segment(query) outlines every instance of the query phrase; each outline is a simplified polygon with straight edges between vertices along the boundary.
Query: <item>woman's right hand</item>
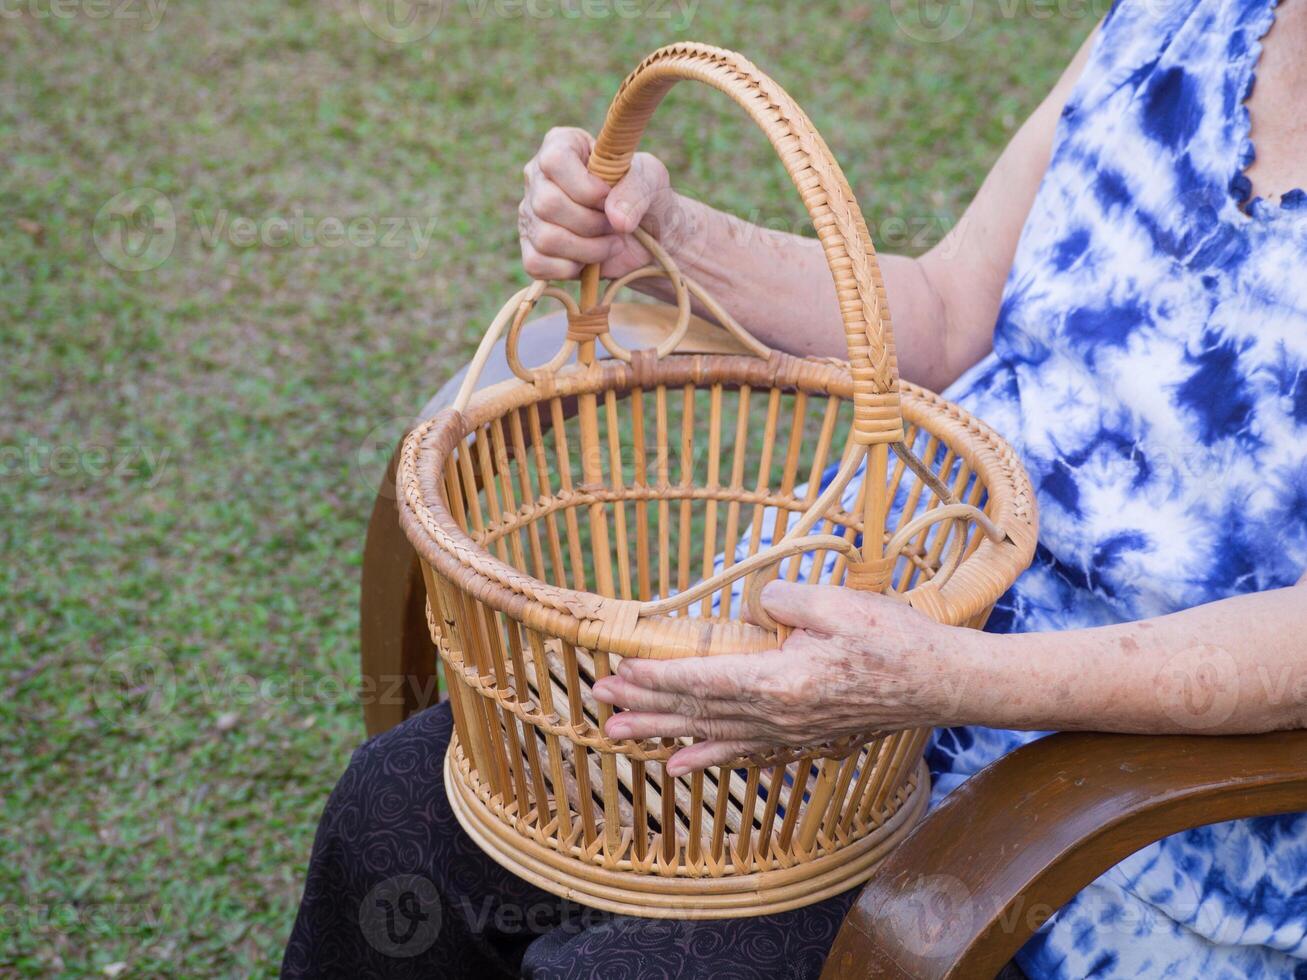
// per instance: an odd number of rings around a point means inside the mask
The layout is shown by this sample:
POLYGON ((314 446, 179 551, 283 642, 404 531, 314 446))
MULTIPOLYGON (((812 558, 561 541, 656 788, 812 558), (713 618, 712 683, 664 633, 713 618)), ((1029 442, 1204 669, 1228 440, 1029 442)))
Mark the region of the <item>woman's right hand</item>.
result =
POLYGON ((586 169, 595 138, 579 128, 553 128, 546 135, 539 150, 524 168, 525 192, 519 208, 519 230, 524 269, 535 279, 567 280, 578 277, 584 264, 600 263, 603 278, 617 278, 651 262, 650 254, 634 239, 633 231, 643 222, 656 228, 672 213, 676 202, 665 165, 649 153, 636 153, 628 173, 614 188, 586 169))

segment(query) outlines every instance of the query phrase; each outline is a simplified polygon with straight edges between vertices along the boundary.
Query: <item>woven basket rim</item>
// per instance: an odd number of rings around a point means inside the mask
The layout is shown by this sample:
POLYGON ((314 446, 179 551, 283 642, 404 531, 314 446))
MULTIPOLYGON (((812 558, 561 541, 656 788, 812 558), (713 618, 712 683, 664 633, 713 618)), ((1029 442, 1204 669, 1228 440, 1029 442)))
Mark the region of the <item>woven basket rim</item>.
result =
MULTIPOLYGON (((499 559, 460 528, 445 504, 442 474, 449 454, 471 431, 510 412, 554 397, 687 384, 789 389, 850 398, 852 381, 847 361, 777 355, 769 361, 745 354, 676 354, 659 361, 653 379, 620 360, 600 360, 588 367, 572 364, 559 371, 547 389, 513 378, 477 391, 463 412, 446 408, 414 429, 404 441, 396 474, 397 502, 402 528, 422 560, 482 602, 517 621, 580 646, 624 655, 663 658, 769 649, 775 646, 774 633, 750 623, 664 615, 632 618, 635 601, 609 598, 545 582, 499 559)), ((1000 544, 987 538, 963 560, 943 587, 924 582, 902 595, 909 603, 950 622, 964 622, 993 605, 1033 559, 1037 533, 1037 514, 1032 484, 1014 450, 995 430, 963 408, 920 386, 900 381, 903 416, 964 458, 987 487, 990 517, 1009 537, 1000 544)))

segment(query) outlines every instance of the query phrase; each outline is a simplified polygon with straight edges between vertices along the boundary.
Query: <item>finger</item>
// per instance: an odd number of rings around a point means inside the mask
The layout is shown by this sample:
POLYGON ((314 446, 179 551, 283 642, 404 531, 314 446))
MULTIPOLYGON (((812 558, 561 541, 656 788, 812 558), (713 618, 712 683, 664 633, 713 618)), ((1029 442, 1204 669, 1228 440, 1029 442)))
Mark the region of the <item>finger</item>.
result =
POLYGON ((665 692, 639 686, 620 676, 615 675, 599 679, 593 686, 592 691, 596 700, 624 708, 635 710, 666 712, 678 712, 685 701, 685 695, 665 692))
POLYGON ((530 210, 527 206, 527 238, 537 251, 546 256, 587 264, 604 262, 618 249, 619 239, 614 234, 598 238, 585 238, 557 225, 542 220, 530 214, 530 210))
POLYGON ((630 170, 612 190, 604 204, 606 215, 615 230, 623 234, 629 234, 635 230, 649 211, 666 203, 663 198, 671 193, 665 166, 655 157, 646 153, 639 153, 633 158, 630 170))
POLYGON ((545 177, 529 186, 525 201, 531 211, 538 219, 559 226, 585 238, 596 238, 607 235, 615 237, 615 233, 603 210, 588 207, 572 199, 554 182, 545 177))
POLYGON ((592 690, 596 700, 632 711, 682 715, 689 717, 738 720, 754 720, 759 716, 753 701, 739 701, 710 698, 700 698, 685 694, 675 694, 639 687, 620 677, 610 676, 596 681, 592 690))
POLYGON ((773 734, 757 722, 729 719, 706 718, 672 713, 646 712, 622 712, 613 716, 604 726, 604 731, 610 738, 625 739, 669 738, 690 737, 710 739, 759 739, 773 734))
POLYGON ((582 268, 580 264, 574 261, 542 255, 528 239, 524 238, 520 241, 524 269, 528 275, 535 279, 552 280, 568 280, 577 278, 582 268))
POLYGON ((768 583, 762 590, 761 599, 764 608, 776 621, 792 627, 829 635, 839 632, 847 626, 852 598, 847 590, 829 586, 802 585, 778 579, 768 583))
POLYGON ((675 776, 717 765, 723 765, 740 757, 751 755, 772 747, 773 743, 761 740, 736 739, 702 741, 682 748, 673 754, 668 761, 667 770, 670 775, 675 776))
POLYGON ((611 191, 607 182, 588 171, 586 166, 593 143, 592 138, 582 130, 573 128, 557 128, 549 131, 536 158, 540 171, 558 185, 567 196, 582 205, 600 209, 611 191))
POLYGON ((754 683, 760 672, 771 665, 768 653, 755 654, 727 654, 710 657, 698 657, 659 661, 630 657, 623 660, 617 670, 617 675, 634 685, 663 692, 691 695, 700 698, 736 699, 753 692, 754 683))

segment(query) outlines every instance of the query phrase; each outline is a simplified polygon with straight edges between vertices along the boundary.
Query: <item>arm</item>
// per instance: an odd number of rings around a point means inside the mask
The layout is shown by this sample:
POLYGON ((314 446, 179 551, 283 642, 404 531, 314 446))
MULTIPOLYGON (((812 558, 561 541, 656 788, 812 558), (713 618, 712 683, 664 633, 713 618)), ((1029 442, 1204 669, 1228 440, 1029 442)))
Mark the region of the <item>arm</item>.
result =
MULTIPOLYGON (((525 169, 527 188, 520 210, 523 259, 528 273, 537 278, 574 278, 584 263, 601 262, 604 276, 615 277, 647 263, 648 256, 629 234, 639 224, 654 233, 688 274, 704 283, 732 314, 766 344, 799 354, 844 356, 844 343, 838 308, 821 248, 815 239, 763 229, 672 191, 664 165, 649 154, 637 154, 629 175, 614 188, 584 170, 593 139, 579 129, 553 129, 537 154, 525 169)), ((905 378, 940 391, 989 351, 1004 284, 1022 227, 1046 167, 1059 114, 1083 67, 1093 39, 1091 34, 1048 96, 1015 135, 990 172, 959 224, 935 247, 919 258, 879 255, 894 323, 900 370, 905 378)), ((644 279, 637 286, 664 298, 665 283, 644 279)))
POLYGON ((1137 623, 1054 633, 999 635, 939 625, 895 599, 834 588, 770 583, 762 595, 770 615, 795 629, 781 649, 761 654, 687 659, 677 661, 623 660, 616 676, 596 683, 596 698, 629 709, 612 717, 605 728, 610 737, 694 736, 705 740, 678 751, 669 767, 675 773, 716 764, 778 744, 808 744, 867 730, 968 724, 1031 730, 1061 729, 1145 733, 1225 734, 1266 732, 1307 726, 1307 575, 1294 587, 1240 596, 1137 623))
POLYGON ((1307 579, 1306 575, 1293 587, 1232 597, 1165 616, 1113 626, 1053 633, 985 635, 982 672, 989 678, 966 701, 975 722, 962 718, 953 723, 982 723, 993 727, 1166 734, 1245 734, 1307 727, 1307 579))

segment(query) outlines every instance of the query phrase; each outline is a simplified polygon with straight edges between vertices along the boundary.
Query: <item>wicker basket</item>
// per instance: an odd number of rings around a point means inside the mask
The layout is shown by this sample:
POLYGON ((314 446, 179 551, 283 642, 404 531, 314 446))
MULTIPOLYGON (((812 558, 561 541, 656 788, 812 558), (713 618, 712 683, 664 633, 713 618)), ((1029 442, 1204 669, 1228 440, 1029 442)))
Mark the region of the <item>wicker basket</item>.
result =
POLYGON ((993 432, 953 404, 898 380, 882 282, 868 232, 841 171, 801 110, 776 84, 734 52, 681 43, 653 53, 626 79, 611 107, 588 166, 611 184, 623 177, 647 122, 668 88, 683 77, 706 82, 738 101, 771 139, 809 210, 838 289, 850 360, 798 358, 769 350, 746 332, 648 236, 641 236, 657 263, 600 289, 597 267, 583 270, 579 299, 539 281, 511 298, 492 324, 455 405, 411 433, 403 448, 398 478, 401 519, 424 564, 432 629, 444 666, 457 730, 445 763, 447 790, 462 827, 498 862, 540 887, 596 907, 636 915, 702 918, 763 914, 809 904, 861 882, 925 809, 930 783, 921 757, 928 729, 881 733, 787 750, 675 778, 664 770, 676 740, 609 740, 601 730, 612 709, 592 699, 590 686, 626 656, 666 658, 768 650, 784 638, 756 601, 762 585, 773 576, 892 592, 941 622, 977 627, 1032 557, 1036 514, 1028 480, 1012 452, 993 432), (676 325, 657 350, 627 351, 607 329, 612 296, 636 276, 667 275, 678 297, 676 325), (517 358, 518 337, 531 310, 545 296, 562 303, 568 314, 567 340, 552 362, 532 370, 517 358), (695 296, 748 353, 679 355, 695 296), (507 329, 507 358, 518 378, 472 394, 492 344, 507 329), (597 341, 613 356, 596 359, 597 341))

